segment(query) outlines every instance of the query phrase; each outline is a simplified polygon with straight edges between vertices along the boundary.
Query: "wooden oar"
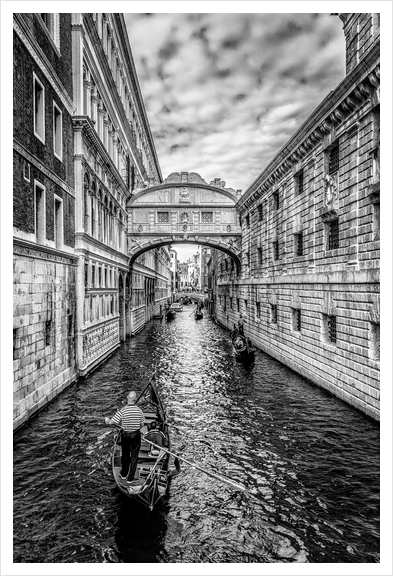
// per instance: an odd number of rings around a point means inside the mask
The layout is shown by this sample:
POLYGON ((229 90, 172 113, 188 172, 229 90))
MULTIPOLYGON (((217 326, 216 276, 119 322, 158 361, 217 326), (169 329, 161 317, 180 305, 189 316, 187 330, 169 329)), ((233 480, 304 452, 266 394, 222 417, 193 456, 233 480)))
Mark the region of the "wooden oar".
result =
POLYGON ((238 489, 243 491, 247 491, 247 488, 231 481, 201 467, 194 463, 187 460, 181 456, 170 451, 165 448, 158 445, 143 437, 143 440, 149 444, 156 447, 156 448, 165 452, 183 461, 193 467, 214 478, 225 483, 229 484, 238 489))

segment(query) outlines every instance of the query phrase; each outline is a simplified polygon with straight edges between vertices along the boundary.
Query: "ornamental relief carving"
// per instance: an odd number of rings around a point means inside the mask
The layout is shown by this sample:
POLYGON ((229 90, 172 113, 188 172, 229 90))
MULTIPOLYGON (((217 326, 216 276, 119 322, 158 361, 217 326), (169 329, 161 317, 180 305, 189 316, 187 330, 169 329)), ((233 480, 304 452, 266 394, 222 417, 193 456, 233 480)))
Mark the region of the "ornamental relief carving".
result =
POLYGON ((339 205, 338 186, 338 182, 337 175, 332 175, 326 174, 324 178, 325 187, 324 204, 325 207, 330 210, 333 209, 337 210, 339 205))

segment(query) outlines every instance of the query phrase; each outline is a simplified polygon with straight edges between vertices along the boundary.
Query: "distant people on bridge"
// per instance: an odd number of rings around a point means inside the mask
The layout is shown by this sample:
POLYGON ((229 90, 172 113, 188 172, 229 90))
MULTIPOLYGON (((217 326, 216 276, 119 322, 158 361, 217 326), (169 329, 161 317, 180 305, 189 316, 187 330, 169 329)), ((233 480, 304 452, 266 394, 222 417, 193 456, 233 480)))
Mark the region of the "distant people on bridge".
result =
POLYGON ((135 405, 135 400, 137 395, 135 391, 131 391, 127 397, 127 405, 118 410, 112 418, 105 417, 105 423, 109 425, 115 425, 121 428, 121 443, 122 451, 120 476, 123 480, 127 479, 127 483, 132 483, 134 479, 141 442, 141 429, 145 421, 145 417, 141 409, 135 405))

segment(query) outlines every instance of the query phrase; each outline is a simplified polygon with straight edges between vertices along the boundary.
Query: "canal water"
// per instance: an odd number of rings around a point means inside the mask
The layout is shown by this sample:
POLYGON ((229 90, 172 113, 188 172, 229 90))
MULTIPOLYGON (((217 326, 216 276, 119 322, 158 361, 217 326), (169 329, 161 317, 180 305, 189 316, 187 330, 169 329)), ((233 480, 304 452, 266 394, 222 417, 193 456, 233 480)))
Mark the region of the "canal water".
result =
POLYGON ((232 356, 227 331, 207 318, 195 322, 189 306, 170 323, 154 321, 141 333, 128 341, 90 377, 73 385, 14 436, 14 562, 19 563, 322 563, 379 563, 379 425, 259 351, 252 366, 241 365, 232 356), (111 471, 110 457, 114 435, 103 421, 125 403, 127 391, 141 389, 156 367, 157 382, 172 428, 172 450, 203 467, 247 488, 243 492, 184 463, 181 474, 172 479, 168 501, 163 508, 151 512, 123 496, 115 486, 111 471))

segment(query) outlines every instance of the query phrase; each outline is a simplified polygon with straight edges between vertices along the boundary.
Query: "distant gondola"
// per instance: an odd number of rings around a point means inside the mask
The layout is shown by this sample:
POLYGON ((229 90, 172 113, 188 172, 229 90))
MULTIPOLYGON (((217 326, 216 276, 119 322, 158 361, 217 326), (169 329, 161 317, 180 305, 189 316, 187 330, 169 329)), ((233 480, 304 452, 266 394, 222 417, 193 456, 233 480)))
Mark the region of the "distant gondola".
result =
POLYGON ((241 334, 236 330, 232 334, 232 338, 231 340, 233 353, 236 359, 240 361, 249 361, 253 359, 255 355, 256 350, 252 343, 250 339, 241 334))
POLYGON ((203 318, 203 314, 202 311, 197 309, 198 310, 195 310, 194 316, 196 320, 198 320, 203 318))

